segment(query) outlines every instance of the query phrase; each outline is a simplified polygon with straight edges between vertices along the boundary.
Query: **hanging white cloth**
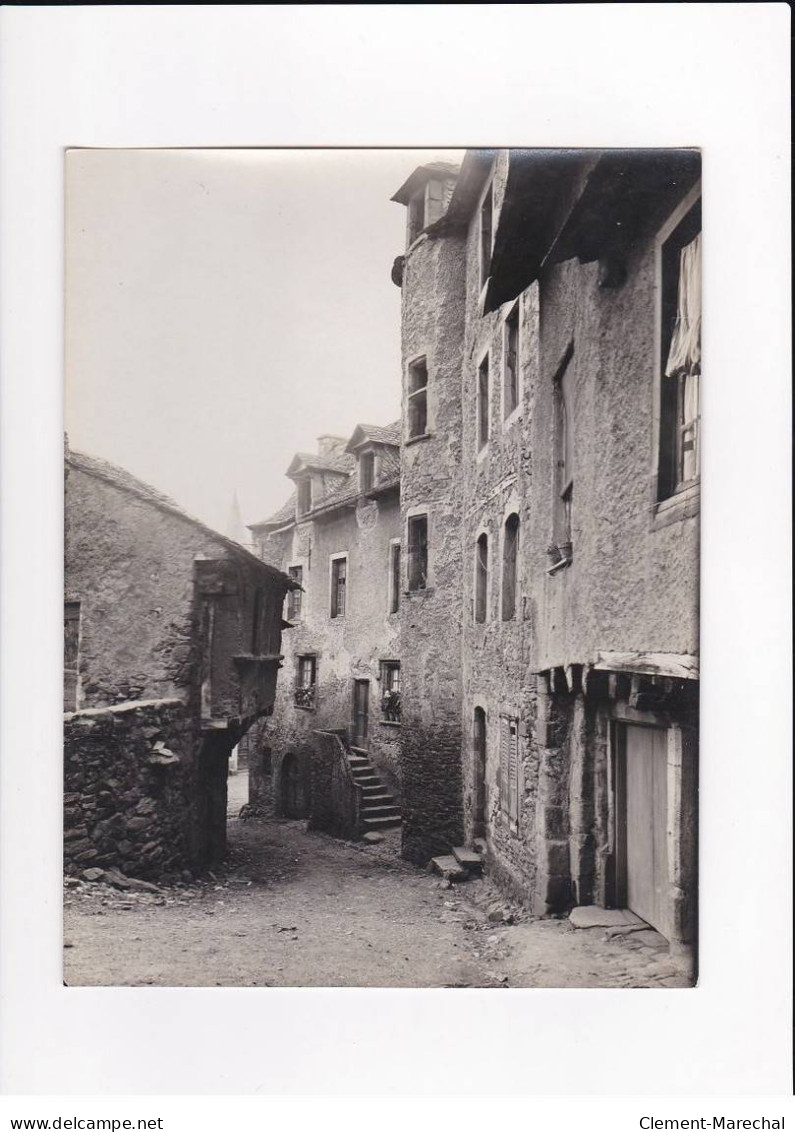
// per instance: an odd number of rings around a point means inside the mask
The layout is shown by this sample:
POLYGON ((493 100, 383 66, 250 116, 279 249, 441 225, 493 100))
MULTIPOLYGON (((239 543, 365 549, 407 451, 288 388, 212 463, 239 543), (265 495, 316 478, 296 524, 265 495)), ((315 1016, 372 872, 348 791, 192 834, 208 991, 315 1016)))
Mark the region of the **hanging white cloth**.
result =
POLYGON ((681 373, 700 373, 701 356, 701 232, 681 250, 677 308, 677 313, 665 373, 667 377, 681 373))

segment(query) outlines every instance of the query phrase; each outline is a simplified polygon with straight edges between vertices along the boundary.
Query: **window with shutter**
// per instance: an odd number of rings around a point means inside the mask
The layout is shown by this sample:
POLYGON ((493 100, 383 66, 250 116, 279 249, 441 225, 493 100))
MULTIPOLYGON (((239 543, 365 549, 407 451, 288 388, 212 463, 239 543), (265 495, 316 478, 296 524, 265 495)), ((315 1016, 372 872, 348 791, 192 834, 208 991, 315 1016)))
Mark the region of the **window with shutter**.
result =
POLYGON ((502 715, 500 721, 500 808, 516 824, 519 817, 519 722, 518 718, 502 715))
POLYGON ((430 180, 427 184, 426 188, 425 209, 425 228, 436 222, 442 215, 444 208, 444 182, 437 180, 430 180))

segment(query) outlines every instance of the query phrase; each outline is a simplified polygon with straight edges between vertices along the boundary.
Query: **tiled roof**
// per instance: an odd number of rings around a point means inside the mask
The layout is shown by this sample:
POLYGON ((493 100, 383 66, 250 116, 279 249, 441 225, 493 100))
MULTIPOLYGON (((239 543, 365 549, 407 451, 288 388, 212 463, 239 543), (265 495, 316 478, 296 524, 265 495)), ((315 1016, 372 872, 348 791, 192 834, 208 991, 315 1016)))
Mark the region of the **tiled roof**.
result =
POLYGON ((351 452, 353 448, 369 441, 376 443, 399 447, 401 442, 402 422, 399 420, 386 426, 382 426, 366 424, 358 424, 355 429, 349 441, 346 451, 351 452))
POLYGON ((286 474, 289 476, 301 466, 312 469, 333 471, 340 473, 347 473, 351 471, 352 465, 351 457, 346 454, 336 455, 332 454, 321 456, 316 454, 299 452, 295 454, 289 466, 286 474))
POLYGON ((216 531, 185 511, 172 499, 134 476, 126 470, 108 461, 69 449, 66 456, 66 462, 71 468, 103 480, 118 489, 124 491, 161 510, 169 512, 190 523, 222 545, 252 561, 272 576, 292 585, 291 580, 280 571, 266 564, 240 544, 216 531))

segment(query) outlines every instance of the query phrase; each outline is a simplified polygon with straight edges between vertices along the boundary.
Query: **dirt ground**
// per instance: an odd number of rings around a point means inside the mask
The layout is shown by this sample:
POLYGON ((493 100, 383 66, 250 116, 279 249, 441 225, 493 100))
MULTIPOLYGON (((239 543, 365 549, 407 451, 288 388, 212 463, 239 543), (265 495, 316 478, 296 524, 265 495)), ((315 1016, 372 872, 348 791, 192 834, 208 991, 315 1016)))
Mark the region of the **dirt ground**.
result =
MULTIPOLYGON (((303 821, 238 821, 232 816, 229 827, 230 854, 224 868, 193 883, 152 891, 123 891, 103 883, 65 882, 64 978, 67 985, 142 986, 567 987, 682 987, 689 981, 670 961, 664 941, 652 931, 610 936, 603 928, 575 929, 566 919, 535 919, 505 900, 486 878, 453 886, 399 858, 399 831, 390 831, 378 845, 345 842, 305 830, 303 821)), ((245 799, 245 774, 230 779, 230 813, 235 814, 245 799)))

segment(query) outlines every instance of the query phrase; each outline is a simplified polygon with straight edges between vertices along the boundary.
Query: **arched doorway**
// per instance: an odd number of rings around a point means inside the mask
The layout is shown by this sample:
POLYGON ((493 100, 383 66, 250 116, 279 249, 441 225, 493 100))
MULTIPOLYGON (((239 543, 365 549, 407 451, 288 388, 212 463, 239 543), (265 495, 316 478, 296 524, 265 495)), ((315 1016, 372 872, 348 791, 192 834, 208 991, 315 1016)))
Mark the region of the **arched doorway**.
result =
POLYGON ((287 753, 282 761, 281 768, 281 809, 283 816, 290 818, 300 818, 306 816, 306 796, 304 778, 300 761, 294 753, 287 753))
POLYGON ((474 837, 484 837, 486 830, 486 713, 481 707, 475 707, 473 717, 473 831, 474 837))

